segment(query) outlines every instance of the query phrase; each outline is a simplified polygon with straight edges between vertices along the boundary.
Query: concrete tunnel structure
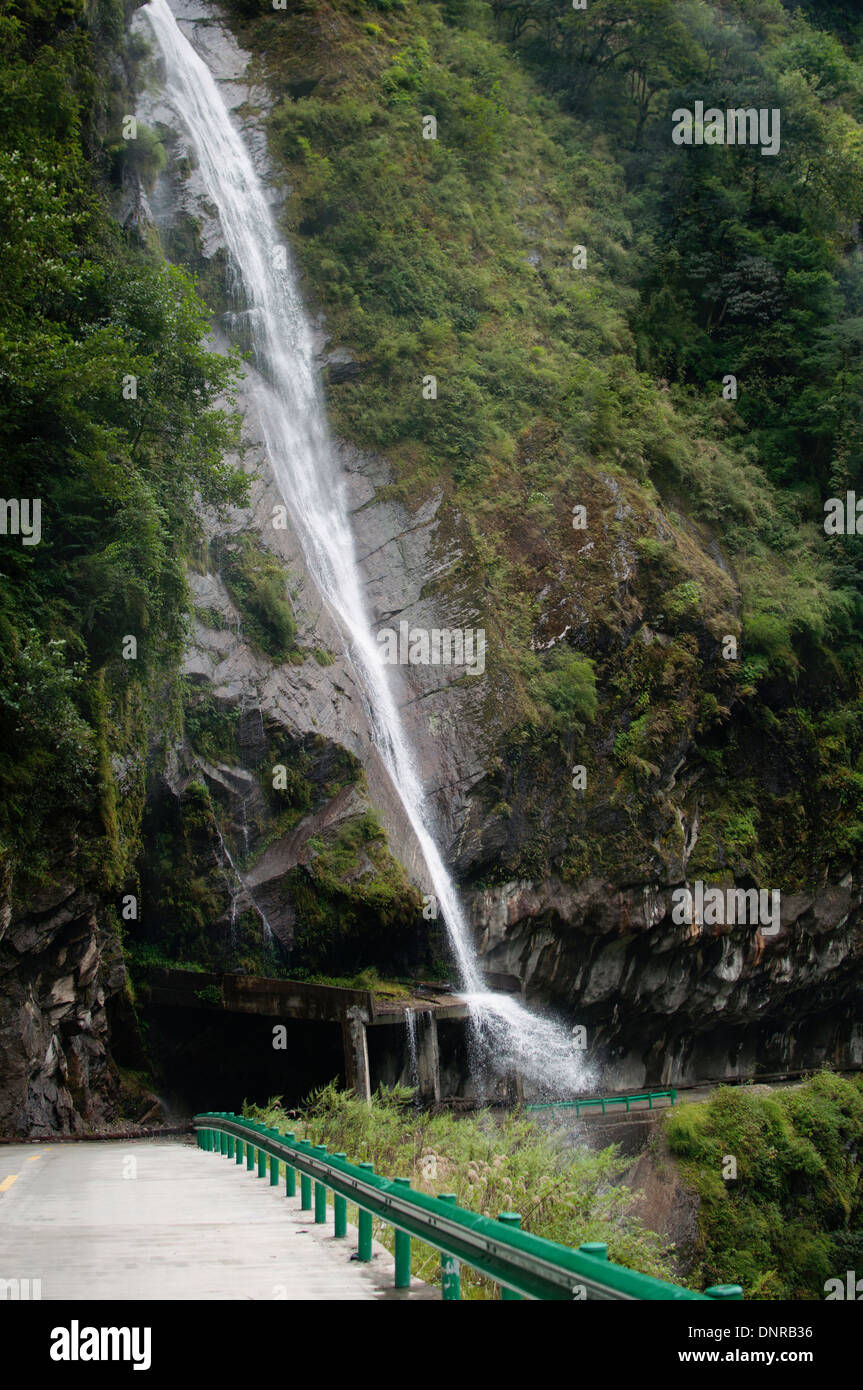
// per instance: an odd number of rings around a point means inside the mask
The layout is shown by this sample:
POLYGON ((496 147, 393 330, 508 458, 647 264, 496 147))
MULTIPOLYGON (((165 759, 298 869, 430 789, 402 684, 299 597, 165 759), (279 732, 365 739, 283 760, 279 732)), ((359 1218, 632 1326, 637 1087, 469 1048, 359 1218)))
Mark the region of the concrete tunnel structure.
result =
POLYGON ((346 1084, 361 1098, 370 1099, 372 1088, 367 1029, 404 1024, 408 1011, 415 1012, 416 1028, 418 1099, 426 1105, 441 1101, 441 1074, 438 1021, 465 1020, 470 1016, 467 1004, 457 996, 429 992, 404 1002, 383 1000, 371 991, 271 978, 183 970, 152 966, 137 972, 146 988, 148 1003, 154 1007, 228 1012, 270 1018, 281 1023, 294 1021, 336 1024, 341 1028, 346 1084))

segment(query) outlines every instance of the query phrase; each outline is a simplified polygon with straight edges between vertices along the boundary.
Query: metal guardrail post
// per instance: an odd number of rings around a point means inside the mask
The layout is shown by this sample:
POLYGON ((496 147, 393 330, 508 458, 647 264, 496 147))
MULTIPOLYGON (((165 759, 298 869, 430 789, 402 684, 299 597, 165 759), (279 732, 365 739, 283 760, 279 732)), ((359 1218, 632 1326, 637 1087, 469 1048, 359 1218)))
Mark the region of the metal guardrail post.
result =
MULTIPOLYGON (((394 1249, 395 1257, 395 1288, 409 1288, 411 1280, 411 1238, 409 1234, 396 1228, 394 1249)), ((396 1177, 393 1181, 397 1185, 404 1187, 410 1187, 411 1183, 409 1178, 403 1177, 396 1177)))
MULTIPOLYGON (((308 1211, 312 1210, 312 1181, 309 1175, 301 1171, 301 1211, 308 1211)), ((311 1151, 311 1145, 309 1141, 303 1140, 298 1141, 298 1147, 309 1152, 311 1151)))
MULTIPOLYGON (((521 1218, 520 1214, 512 1212, 499 1213, 498 1220, 503 1223, 518 1228, 521 1226, 521 1218)), ((502 1285, 501 1286, 501 1299, 504 1301, 523 1301, 522 1295, 502 1285)))
POLYGON ((742 1286, 734 1284, 720 1285, 712 1286, 704 1291, 706 1297, 719 1300, 742 1300, 743 1296, 742 1286))
MULTIPOLYGON (((372 1259, 372 1233, 373 1225, 371 1213, 359 1207, 358 1214, 358 1261, 367 1262, 372 1259)), ((374 1173, 374 1165, 370 1162, 361 1162, 357 1167, 370 1173, 374 1173)))
POLYGON ((590 1242, 579 1245, 578 1249, 580 1253, 590 1255, 598 1259, 608 1261, 608 1255, 607 1245, 599 1242, 590 1242))
POLYGON ((248 1139, 246 1142, 246 1165, 247 1171, 252 1171, 254 1167, 255 1155, 255 1149, 253 1144, 248 1139))
POLYGON ((244 1154, 244 1141, 237 1137, 235 1148, 235 1161, 236 1165, 241 1166, 243 1162, 244 1154))
MULTIPOLYGON (((327 1217, 327 1190, 324 1183, 316 1181, 314 1185, 314 1218, 315 1224, 325 1224, 327 1217)), ((327 1153, 327 1145, 317 1145, 312 1147, 311 1152, 322 1159, 327 1153)))
MULTIPOLYGON (((274 1155, 270 1155, 270 1186, 278 1186, 279 1178, 279 1161, 278 1157, 274 1155)), ((271 1127, 266 1131, 270 1136, 276 1139, 280 1139, 281 1135, 277 1129, 271 1127)))
MULTIPOLYGON (((333 1203, 334 1207, 334 1238, 338 1239, 346 1237, 347 1231, 347 1199, 334 1191, 333 1203)), ((338 1152, 331 1155, 334 1159, 346 1161, 348 1156, 343 1152, 338 1152)))
MULTIPOLYGON (((441 1285, 443 1301, 460 1301, 460 1265, 458 1260, 445 1252, 441 1252, 441 1285)), ((457 1194, 453 1193, 438 1194, 438 1199, 452 1205, 457 1206, 458 1202, 457 1194)))
MULTIPOLYGON (((286 1187, 286 1197, 290 1198, 295 1196, 296 1192, 296 1170, 286 1163, 285 1165, 286 1187)), ((295 1136, 294 1132, 287 1132, 283 1137, 286 1142, 293 1144, 295 1140, 295 1136)))

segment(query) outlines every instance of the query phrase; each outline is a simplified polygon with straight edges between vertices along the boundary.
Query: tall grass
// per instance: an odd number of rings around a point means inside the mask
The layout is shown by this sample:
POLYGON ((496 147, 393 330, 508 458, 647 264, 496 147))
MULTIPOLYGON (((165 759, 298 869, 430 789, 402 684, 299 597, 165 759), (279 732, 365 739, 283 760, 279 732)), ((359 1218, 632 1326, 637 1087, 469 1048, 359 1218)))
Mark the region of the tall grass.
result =
MULTIPOLYGON (((570 1146, 563 1134, 515 1112, 499 1116, 487 1111, 456 1118, 452 1114, 420 1112, 414 1107, 411 1087, 379 1088, 369 1105, 332 1083, 314 1092, 300 1112, 285 1112, 279 1099, 271 1099, 265 1107, 244 1105, 244 1115, 347 1155, 350 1162, 371 1161, 380 1175, 409 1177, 414 1188, 431 1194, 454 1192, 461 1207, 493 1217, 506 1210, 521 1213, 523 1229, 571 1247, 587 1241, 606 1242, 611 1260, 656 1277, 672 1277, 670 1254, 658 1235, 646 1229, 630 1212, 630 1192, 618 1179, 627 1165, 612 1146, 600 1152, 570 1146)), ((412 1274, 431 1283, 440 1282, 440 1255, 416 1239, 412 1243, 412 1274)), ((462 1297, 485 1299, 499 1297, 497 1287, 483 1275, 462 1269, 462 1297)), ((394 1233, 383 1223, 375 1222, 375 1236, 391 1249, 394 1233)))

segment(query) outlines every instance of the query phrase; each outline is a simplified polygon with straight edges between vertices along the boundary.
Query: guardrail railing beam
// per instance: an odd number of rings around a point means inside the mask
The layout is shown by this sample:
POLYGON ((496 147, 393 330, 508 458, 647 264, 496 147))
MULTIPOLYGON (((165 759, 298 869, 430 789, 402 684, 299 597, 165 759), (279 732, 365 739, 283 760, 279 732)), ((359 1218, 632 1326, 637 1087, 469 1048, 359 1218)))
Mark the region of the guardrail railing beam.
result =
POLYGON ((348 1203, 358 1207, 358 1260, 366 1263, 372 1259, 374 1217, 386 1223, 395 1233, 395 1282, 398 1289, 410 1286, 411 1242, 414 1237, 441 1252, 442 1296, 449 1301, 460 1298, 460 1265, 466 1264, 499 1284, 504 1300, 541 1299, 672 1300, 739 1299, 743 1295, 738 1285, 718 1285, 701 1294, 611 1263, 605 1245, 591 1242, 576 1250, 521 1230, 518 1213, 502 1213, 497 1221, 459 1207, 454 1194, 432 1195, 412 1188, 409 1178, 388 1179, 375 1173, 372 1162, 350 1163, 342 1153, 328 1154, 326 1145, 315 1145, 237 1115, 197 1114, 195 1121, 200 1147, 227 1155, 226 1136, 234 1137, 236 1162, 252 1170, 257 1152, 259 1177, 264 1177, 267 1158, 278 1181, 278 1162, 286 1164, 286 1195, 295 1195, 295 1173, 300 1171, 301 1210, 311 1212, 313 1183, 316 1221, 327 1221, 327 1191, 333 1192, 334 1236, 346 1236, 348 1203))
POLYGON ((630 1106, 639 1102, 647 1102, 649 1111, 653 1109, 653 1100, 668 1099, 673 1107, 677 1100, 677 1092, 675 1088, 661 1090, 655 1090, 623 1096, 597 1097, 588 1097, 570 1101, 557 1101, 545 1103, 533 1103, 523 1107, 529 1112, 564 1109, 575 1109, 576 1117, 580 1117, 582 1110, 600 1106, 603 1115, 607 1114, 607 1107, 624 1104, 626 1113, 630 1113, 630 1106))

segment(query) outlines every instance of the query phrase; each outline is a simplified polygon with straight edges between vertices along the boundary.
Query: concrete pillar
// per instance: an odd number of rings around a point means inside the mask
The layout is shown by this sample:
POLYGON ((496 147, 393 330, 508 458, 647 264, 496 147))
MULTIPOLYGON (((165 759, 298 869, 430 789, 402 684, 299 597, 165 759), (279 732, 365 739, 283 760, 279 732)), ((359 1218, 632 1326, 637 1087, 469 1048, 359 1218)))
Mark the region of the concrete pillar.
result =
POLYGON ((346 1080, 348 1088, 353 1089, 361 1099, 369 1101, 371 1097, 371 1087, 366 1028, 361 1009, 357 1005, 346 1009, 342 1022, 346 1080))
POLYGON ((430 1010, 424 1010, 417 1015, 417 1059, 419 1099, 424 1105, 439 1103, 441 1098, 439 1048, 437 1024, 435 1014, 430 1010))
POLYGON ((523 1075, 517 1067, 503 1079, 503 1089, 506 1101, 511 1105, 519 1105, 524 1103, 523 1075))

